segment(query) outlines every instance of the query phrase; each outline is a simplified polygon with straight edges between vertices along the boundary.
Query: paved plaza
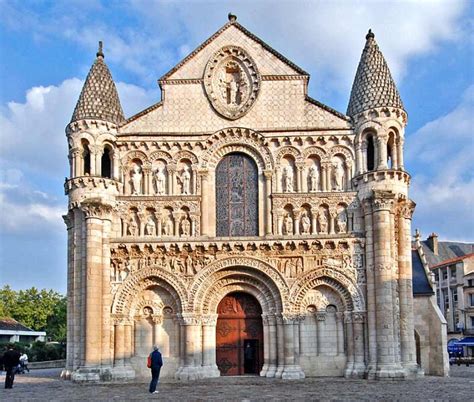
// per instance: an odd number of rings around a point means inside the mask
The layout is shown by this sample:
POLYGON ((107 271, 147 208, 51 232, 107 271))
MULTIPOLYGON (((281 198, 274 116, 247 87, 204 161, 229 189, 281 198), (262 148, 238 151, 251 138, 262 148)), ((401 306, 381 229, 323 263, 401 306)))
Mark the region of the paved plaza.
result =
MULTIPOLYGON (((137 400, 148 399, 182 401, 204 401, 208 400, 217 401, 296 400, 407 400, 471 400, 474 392, 474 367, 452 367, 450 378, 426 377, 418 380, 400 381, 381 381, 349 380, 342 378, 313 378, 295 381, 287 381, 250 376, 244 377, 228 377, 190 382, 182 382, 168 381, 160 384, 160 394, 148 395, 146 383, 81 385, 59 379, 59 370, 35 370, 28 374, 17 376, 13 390, 0 389, 0 401, 17 400, 59 401, 66 400, 137 400)), ((0 379, 4 382, 4 374, 0 379)))

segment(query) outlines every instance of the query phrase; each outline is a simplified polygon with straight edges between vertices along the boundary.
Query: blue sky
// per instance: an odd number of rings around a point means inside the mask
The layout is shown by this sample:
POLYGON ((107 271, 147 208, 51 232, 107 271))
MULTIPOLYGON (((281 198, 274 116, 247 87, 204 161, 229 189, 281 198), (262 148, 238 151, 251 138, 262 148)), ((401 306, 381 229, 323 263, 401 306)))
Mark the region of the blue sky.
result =
POLYGON ((419 227, 424 237, 434 231, 444 240, 474 241, 474 183, 472 163, 474 152, 474 83, 473 2, 460 0, 440 1, 249 1, 55 0, 0 0, 0 285, 10 284, 16 289, 33 286, 53 288, 64 293, 66 288, 66 231, 61 217, 68 207, 62 186, 68 169, 64 128, 69 121, 86 75, 94 59, 98 41, 103 40, 106 60, 116 82, 124 111, 129 116, 158 101, 161 95, 155 81, 226 22, 229 10, 237 15, 240 23, 311 74, 309 95, 340 111, 345 112, 353 80, 368 28, 372 28, 394 76, 409 116, 405 147, 406 167, 412 175, 411 197, 418 203, 413 228, 419 227))

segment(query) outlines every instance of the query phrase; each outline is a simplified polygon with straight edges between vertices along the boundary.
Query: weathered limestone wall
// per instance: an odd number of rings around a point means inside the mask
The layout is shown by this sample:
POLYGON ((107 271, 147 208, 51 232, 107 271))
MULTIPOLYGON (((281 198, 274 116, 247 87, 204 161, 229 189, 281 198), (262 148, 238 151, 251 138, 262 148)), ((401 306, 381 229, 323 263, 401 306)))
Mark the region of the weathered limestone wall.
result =
POLYGON ((434 297, 419 296, 414 299, 414 314, 415 330, 419 336, 419 343, 421 359, 421 367, 426 375, 445 376, 449 376, 449 358, 447 350, 447 323, 438 306, 434 297))

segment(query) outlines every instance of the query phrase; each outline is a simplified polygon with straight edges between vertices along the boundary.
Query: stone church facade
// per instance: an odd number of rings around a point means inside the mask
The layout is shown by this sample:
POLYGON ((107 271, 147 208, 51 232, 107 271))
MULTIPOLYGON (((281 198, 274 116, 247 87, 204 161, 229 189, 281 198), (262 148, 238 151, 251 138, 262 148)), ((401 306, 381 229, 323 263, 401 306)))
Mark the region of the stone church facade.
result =
POLYGON ((159 80, 163 100, 126 120, 113 80, 100 47, 66 131, 69 147, 70 175, 65 184, 70 209, 64 217, 68 233, 68 321, 67 366, 64 374, 77 381, 119 380, 147 375, 146 360, 153 344, 159 344, 165 363, 161 376, 186 380, 224 375, 257 374, 268 377, 298 379, 307 376, 385 377, 406 378, 417 374, 414 332, 410 232, 414 204, 408 196, 410 178, 403 165, 404 128, 407 116, 396 87, 373 35, 369 30, 345 115, 307 96, 308 74, 240 25, 232 15, 228 23, 159 80))

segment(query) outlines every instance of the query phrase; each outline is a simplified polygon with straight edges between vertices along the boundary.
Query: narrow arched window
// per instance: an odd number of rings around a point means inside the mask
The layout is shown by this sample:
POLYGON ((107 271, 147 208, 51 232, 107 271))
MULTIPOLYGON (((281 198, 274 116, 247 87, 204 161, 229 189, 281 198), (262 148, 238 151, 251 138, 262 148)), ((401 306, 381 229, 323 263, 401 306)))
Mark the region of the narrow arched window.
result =
POLYGON ((112 176, 112 168, 111 151, 109 147, 105 147, 101 158, 101 175, 102 177, 111 178, 112 176))
POLYGON ((374 170, 375 166, 375 151, 373 138, 374 137, 370 136, 367 139, 367 170, 370 171, 374 170))
POLYGON ((83 175, 90 175, 91 173, 91 156, 87 141, 83 141, 83 175))

